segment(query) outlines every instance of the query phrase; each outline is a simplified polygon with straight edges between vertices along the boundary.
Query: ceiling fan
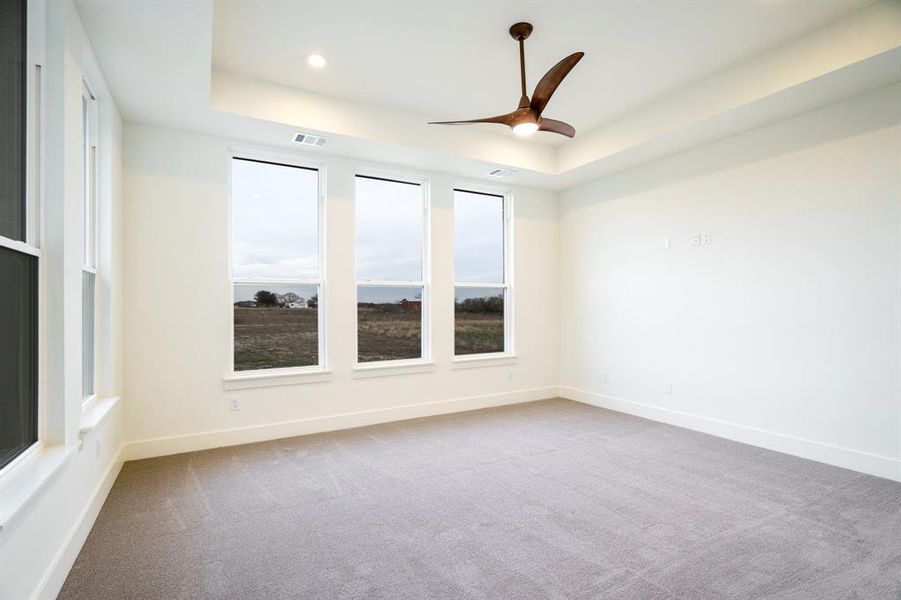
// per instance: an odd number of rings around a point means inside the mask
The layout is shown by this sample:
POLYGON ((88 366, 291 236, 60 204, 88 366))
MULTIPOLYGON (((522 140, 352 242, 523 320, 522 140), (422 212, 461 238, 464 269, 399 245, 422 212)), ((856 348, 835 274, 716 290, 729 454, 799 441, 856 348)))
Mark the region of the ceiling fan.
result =
POLYGON ((520 22, 510 26, 509 34, 519 42, 521 90, 521 96, 517 110, 503 115, 477 119, 458 121, 430 122, 429 124, 440 124, 449 125, 479 123, 495 123, 507 125, 518 135, 525 137, 531 135, 537 131, 546 131, 560 134, 572 138, 575 134, 575 128, 565 122, 542 117, 542 113, 551 97, 562 81, 583 56, 583 52, 573 53, 559 62, 546 73, 538 83, 530 100, 527 94, 524 61, 524 40, 532 34, 533 27, 530 23, 520 22))

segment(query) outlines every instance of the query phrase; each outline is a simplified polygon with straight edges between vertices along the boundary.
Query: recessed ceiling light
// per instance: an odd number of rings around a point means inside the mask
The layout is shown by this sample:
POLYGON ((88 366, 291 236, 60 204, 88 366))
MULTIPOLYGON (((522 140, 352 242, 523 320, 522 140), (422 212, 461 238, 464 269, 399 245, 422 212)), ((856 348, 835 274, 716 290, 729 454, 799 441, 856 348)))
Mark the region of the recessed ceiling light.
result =
POLYGON ((327 65, 327 61, 325 57, 319 54, 309 54, 306 58, 308 65, 319 70, 327 65))

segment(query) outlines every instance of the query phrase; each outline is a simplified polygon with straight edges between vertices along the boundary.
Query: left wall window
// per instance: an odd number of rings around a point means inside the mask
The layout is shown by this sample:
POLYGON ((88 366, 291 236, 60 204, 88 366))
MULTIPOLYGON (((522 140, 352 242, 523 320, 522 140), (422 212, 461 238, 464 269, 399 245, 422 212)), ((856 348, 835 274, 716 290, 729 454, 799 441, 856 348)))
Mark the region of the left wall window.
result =
POLYGON ((38 264, 40 253, 36 246, 36 226, 33 208, 26 191, 26 75, 27 53, 25 0, 2 2, 0 6, 0 91, 0 210, 0 468, 6 465, 38 440, 38 264))
POLYGON ((83 236, 82 265, 82 396, 85 403, 96 396, 96 334, 97 258, 98 224, 97 129, 97 101, 87 85, 83 84, 82 89, 82 214, 83 236))
POLYGON ((324 367, 322 313, 319 306, 322 295, 320 236, 322 204, 320 190, 320 172, 317 168, 233 156, 231 168, 231 258, 233 327, 232 364, 234 372, 324 367))

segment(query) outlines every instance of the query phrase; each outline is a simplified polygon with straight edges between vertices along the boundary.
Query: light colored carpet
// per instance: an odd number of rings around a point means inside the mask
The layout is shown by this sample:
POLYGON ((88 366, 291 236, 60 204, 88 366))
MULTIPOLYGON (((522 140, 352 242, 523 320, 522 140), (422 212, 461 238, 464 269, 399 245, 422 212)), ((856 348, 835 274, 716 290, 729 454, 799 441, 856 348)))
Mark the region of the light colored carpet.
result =
POLYGON ((501 599, 588 598, 652 600, 666 598, 901 599, 901 484, 868 476, 569 401, 553 400, 126 463, 59 597, 64 598, 118 599, 283 598, 501 599))

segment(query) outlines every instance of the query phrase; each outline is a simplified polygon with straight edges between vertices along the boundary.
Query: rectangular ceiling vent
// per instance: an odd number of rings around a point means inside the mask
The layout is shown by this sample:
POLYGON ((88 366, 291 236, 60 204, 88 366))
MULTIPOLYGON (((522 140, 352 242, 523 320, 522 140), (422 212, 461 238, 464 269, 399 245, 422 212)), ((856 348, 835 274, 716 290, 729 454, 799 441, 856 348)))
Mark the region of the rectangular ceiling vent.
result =
POLYGON ((516 173, 516 171, 507 169, 498 168, 488 172, 488 175, 491 176, 501 178, 510 176, 516 173))
POLYGON ((312 134, 299 132, 294 135, 293 142, 310 146, 322 146, 327 142, 325 137, 312 134))

